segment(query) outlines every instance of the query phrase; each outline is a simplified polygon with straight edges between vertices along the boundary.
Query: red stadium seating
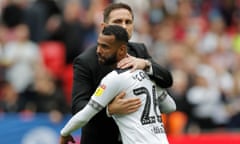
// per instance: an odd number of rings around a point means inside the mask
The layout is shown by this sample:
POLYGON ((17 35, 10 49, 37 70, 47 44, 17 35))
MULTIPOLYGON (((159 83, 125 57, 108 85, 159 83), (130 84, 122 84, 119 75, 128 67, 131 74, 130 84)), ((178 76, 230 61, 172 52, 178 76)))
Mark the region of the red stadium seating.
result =
POLYGON ((230 133, 224 132, 226 133, 218 133, 200 134, 190 134, 186 135, 170 136, 168 137, 169 141, 170 144, 239 144, 240 142, 240 137, 239 133, 230 133))
POLYGON ((53 76, 57 79, 61 78, 63 70, 64 70, 65 66, 65 47, 63 43, 54 41, 46 41, 39 43, 40 49, 44 63, 46 67, 53 76))
POLYGON ((73 76, 73 68, 72 64, 70 64, 66 66, 63 72, 62 77, 63 89, 65 93, 68 104, 71 104, 71 96, 72 92, 73 76))

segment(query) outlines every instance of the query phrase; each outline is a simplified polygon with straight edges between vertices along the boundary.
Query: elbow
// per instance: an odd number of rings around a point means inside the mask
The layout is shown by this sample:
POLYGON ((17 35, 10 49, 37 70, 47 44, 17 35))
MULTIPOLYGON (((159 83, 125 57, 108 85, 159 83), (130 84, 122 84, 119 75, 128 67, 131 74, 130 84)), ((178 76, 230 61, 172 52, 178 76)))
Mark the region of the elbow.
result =
POLYGON ((160 103, 160 111, 163 113, 167 114, 173 112, 174 112, 178 109, 177 108, 175 101, 172 99, 170 98, 167 100, 164 101, 166 102, 160 103))
POLYGON ((175 103, 169 108, 170 109, 166 112, 168 113, 175 112, 177 109, 177 107, 175 103))
MULTIPOLYGON (((173 78, 170 72, 169 72, 166 79, 165 84, 165 88, 170 88, 173 84, 173 78)), ((163 86, 163 88, 164 88, 164 87, 163 86)))
POLYGON ((158 85, 162 88, 170 88, 173 84, 173 77, 170 71, 166 70, 165 71, 161 71, 163 72, 159 75, 157 75, 158 79, 159 80, 157 85, 158 85))
POLYGON ((173 84, 173 78, 170 72, 163 77, 158 78, 158 81, 156 81, 156 84, 162 88, 170 88, 173 84))
POLYGON ((161 111, 162 113, 167 114, 171 113, 176 111, 177 107, 176 108, 176 104, 171 105, 170 107, 162 108, 161 111))

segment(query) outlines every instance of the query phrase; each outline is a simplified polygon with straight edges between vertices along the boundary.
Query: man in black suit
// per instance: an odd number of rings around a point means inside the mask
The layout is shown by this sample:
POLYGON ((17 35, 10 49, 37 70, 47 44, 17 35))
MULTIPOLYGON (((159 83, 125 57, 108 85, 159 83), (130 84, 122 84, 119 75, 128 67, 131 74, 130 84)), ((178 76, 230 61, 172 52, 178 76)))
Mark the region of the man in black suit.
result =
MULTIPOLYGON (((88 102, 91 96, 94 92, 103 77, 113 69, 109 66, 101 65, 98 62, 96 51, 97 46, 87 49, 77 57, 74 61, 74 78, 73 82, 72 105, 72 113, 75 114, 85 106, 88 102)), ((107 112, 110 114, 116 113, 121 114, 125 114, 130 113, 136 111, 141 104, 139 99, 123 99, 124 95, 124 92, 118 95, 113 102, 109 105, 107 110, 103 110, 90 120, 87 125, 82 128, 81 140, 81 144, 121 144, 121 140, 119 140, 119 132, 118 128, 113 119, 107 116, 107 112)), ((173 82, 171 74, 168 70, 164 69, 151 59, 144 44, 136 43, 128 43, 128 50, 129 56, 118 63, 118 67, 121 68, 131 67, 133 70, 138 69, 142 69, 146 70, 149 75, 156 83, 158 85, 163 88, 167 88, 171 86, 173 82)), ((119 25, 123 27, 127 30, 130 39, 132 34, 133 28, 133 13, 131 9, 128 5, 120 3, 114 3, 107 6, 104 10, 104 21, 101 26, 108 25, 119 25)))

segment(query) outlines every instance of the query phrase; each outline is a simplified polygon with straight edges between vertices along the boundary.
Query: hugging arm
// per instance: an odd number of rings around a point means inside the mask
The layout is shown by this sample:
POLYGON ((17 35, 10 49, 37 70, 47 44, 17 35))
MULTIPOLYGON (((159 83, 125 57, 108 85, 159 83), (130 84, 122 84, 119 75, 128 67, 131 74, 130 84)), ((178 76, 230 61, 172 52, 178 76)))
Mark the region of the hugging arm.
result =
MULTIPOLYGON (((121 60, 118 64, 118 68, 125 68, 132 67, 132 70, 139 69, 150 69, 150 72, 147 72, 149 76, 159 87, 164 88, 168 88, 172 86, 173 82, 172 76, 170 72, 155 62, 149 54, 144 44, 134 43, 130 43, 129 46, 132 51, 136 51, 134 53, 140 57, 135 57, 130 54, 125 58, 121 60), (151 63, 149 65, 148 61, 149 62, 151 63)), ((126 114, 134 112, 141 106, 140 100, 139 99, 134 101, 128 101, 121 96, 119 94, 114 100, 111 104, 109 104, 107 109, 108 114, 126 114)))
POLYGON ((172 97, 169 95, 166 89, 163 89, 157 86, 156 88, 157 92, 157 98, 159 106, 161 113, 167 113, 165 114, 170 113, 176 111, 176 104, 172 97))
POLYGON ((111 76, 112 75, 108 75, 108 77, 106 76, 102 81, 98 88, 96 89, 94 94, 91 97, 91 98, 85 107, 74 115, 67 123, 61 131, 61 136, 65 136, 65 137, 69 135, 74 131, 84 126, 87 122, 107 105, 114 97, 118 92, 119 94, 119 82, 121 79, 119 81, 115 75, 111 76), (103 87, 104 85, 104 89, 103 87))
POLYGON ((147 50, 147 49, 144 44, 142 44, 143 50, 145 54, 146 54, 144 59, 148 60, 151 64, 150 66, 152 67, 152 74, 149 74, 150 77, 159 87, 164 88, 168 88, 172 86, 173 82, 172 74, 171 74, 169 70, 163 67, 153 60, 151 56, 149 54, 147 50))
MULTIPOLYGON (((61 136, 67 136, 69 135, 76 130, 84 126, 94 115, 100 111, 101 110, 97 110, 90 106, 91 105, 86 105, 86 107, 85 107, 80 111, 73 116, 67 123, 61 131, 61 136)), ((90 102, 91 104, 91 99, 90 102)))
POLYGON ((152 67, 153 72, 152 75, 149 75, 152 80, 154 80, 157 85, 163 88, 168 88, 172 86, 173 82, 172 76, 170 72, 171 71, 169 71, 158 64, 151 59, 150 59, 152 67))
POLYGON ((152 80, 154 80, 156 84, 162 88, 168 88, 172 86, 173 82, 172 76, 170 72, 165 68, 161 66, 156 62, 155 62, 149 54, 144 44, 136 43, 131 43, 127 46, 129 46, 130 51, 128 56, 120 61, 118 64, 118 68, 120 68, 124 69, 130 67, 131 67, 132 71, 138 69, 142 69, 146 71, 152 80), (131 56, 134 55, 136 56, 131 56))
MULTIPOLYGON (((82 127, 95 115, 100 111, 100 109, 98 110, 95 109, 88 104, 82 110, 77 113, 71 118, 60 132, 61 136, 60 137, 60 144, 68 144, 68 142, 72 142, 75 143, 75 141, 72 136, 71 133, 78 129, 82 127)), ((88 103, 91 103, 91 99, 90 102, 88 103)))

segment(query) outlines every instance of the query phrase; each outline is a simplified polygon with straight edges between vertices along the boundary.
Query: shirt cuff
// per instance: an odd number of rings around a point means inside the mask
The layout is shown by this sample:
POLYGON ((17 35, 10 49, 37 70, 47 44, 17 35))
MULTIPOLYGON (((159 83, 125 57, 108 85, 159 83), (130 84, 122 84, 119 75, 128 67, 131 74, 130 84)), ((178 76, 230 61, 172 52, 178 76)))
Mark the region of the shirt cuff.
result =
POLYGON ((112 117, 112 114, 111 116, 108 110, 108 105, 106 108, 106 113, 108 117, 112 117))
POLYGON ((153 75, 153 70, 151 61, 147 60, 146 61, 147 68, 143 70, 149 75, 153 75))

